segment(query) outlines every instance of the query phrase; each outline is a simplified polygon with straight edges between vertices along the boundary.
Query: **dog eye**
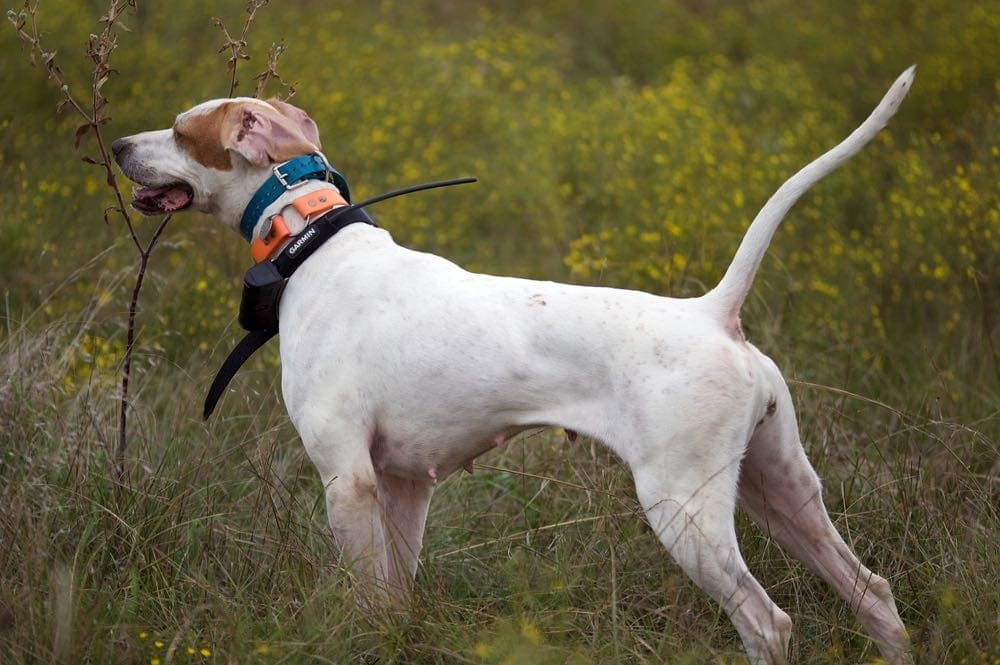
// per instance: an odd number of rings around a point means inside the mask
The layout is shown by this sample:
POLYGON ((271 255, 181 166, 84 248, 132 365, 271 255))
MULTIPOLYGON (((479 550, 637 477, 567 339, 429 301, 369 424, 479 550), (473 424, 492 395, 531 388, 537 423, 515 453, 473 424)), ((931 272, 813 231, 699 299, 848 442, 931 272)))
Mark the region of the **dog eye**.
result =
POLYGON ((173 137, 176 142, 182 142, 188 138, 180 131, 176 127, 173 130, 173 137))

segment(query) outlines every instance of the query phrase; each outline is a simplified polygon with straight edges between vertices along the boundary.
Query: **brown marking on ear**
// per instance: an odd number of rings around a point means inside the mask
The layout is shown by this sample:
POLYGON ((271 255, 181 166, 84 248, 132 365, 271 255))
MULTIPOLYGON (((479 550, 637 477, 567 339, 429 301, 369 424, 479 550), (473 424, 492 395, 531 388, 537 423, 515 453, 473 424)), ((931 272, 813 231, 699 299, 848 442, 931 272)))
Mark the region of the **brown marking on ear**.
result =
POLYGON ((226 101, 208 113, 183 118, 174 127, 174 138, 179 148, 183 150, 193 159, 204 166, 221 170, 229 170, 233 167, 230 154, 222 144, 222 137, 228 113, 232 104, 226 101))

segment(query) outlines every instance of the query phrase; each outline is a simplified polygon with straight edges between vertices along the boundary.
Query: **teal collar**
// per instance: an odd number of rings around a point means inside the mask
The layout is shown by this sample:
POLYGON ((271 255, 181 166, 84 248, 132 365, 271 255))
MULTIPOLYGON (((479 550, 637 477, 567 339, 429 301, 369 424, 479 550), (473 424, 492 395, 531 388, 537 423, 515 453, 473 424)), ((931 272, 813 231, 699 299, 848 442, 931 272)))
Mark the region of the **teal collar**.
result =
POLYGON ((346 201, 350 204, 350 192, 346 179, 332 167, 322 153, 317 153, 296 157, 286 162, 276 165, 272 169, 272 175, 264 182, 251 199, 243 213, 240 225, 240 232, 249 243, 252 239, 252 233, 265 209, 275 201, 285 192, 301 185, 308 180, 320 180, 332 182, 346 201))

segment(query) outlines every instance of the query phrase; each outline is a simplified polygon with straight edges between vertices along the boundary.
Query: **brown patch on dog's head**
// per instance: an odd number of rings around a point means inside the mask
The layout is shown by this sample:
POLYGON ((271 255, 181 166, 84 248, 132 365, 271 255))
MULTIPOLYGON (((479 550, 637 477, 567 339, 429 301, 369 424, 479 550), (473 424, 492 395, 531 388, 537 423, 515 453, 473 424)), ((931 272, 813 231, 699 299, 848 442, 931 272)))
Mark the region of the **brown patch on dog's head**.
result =
POLYGON ((233 168, 232 152, 237 152, 257 167, 285 161, 293 157, 320 150, 320 144, 317 126, 303 110, 274 98, 266 101, 226 101, 206 112, 182 115, 173 127, 174 138, 179 148, 200 164, 219 170, 229 170, 233 168))
POLYGON ((236 104, 226 102, 207 113, 184 117, 175 124, 173 129, 175 141, 180 149, 187 153, 191 158, 204 166, 220 170, 230 170, 232 166, 231 156, 228 150, 223 144, 223 133, 227 125, 228 117, 236 104))

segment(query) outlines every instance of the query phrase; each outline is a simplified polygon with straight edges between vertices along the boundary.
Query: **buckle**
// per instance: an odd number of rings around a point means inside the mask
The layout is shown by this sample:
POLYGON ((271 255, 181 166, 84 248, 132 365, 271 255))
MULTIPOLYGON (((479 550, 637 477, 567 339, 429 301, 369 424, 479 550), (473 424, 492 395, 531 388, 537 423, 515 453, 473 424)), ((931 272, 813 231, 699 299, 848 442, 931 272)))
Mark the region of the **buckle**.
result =
POLYGON ((289 162, 284 162, 284 163, 276 165, 271 169, 274 176, 283 187, 286 190, 291 190, 301 186, 308 181, 304 179, 293 183, 288 182, 289 175, 282 173, 280 169, 289 162))

